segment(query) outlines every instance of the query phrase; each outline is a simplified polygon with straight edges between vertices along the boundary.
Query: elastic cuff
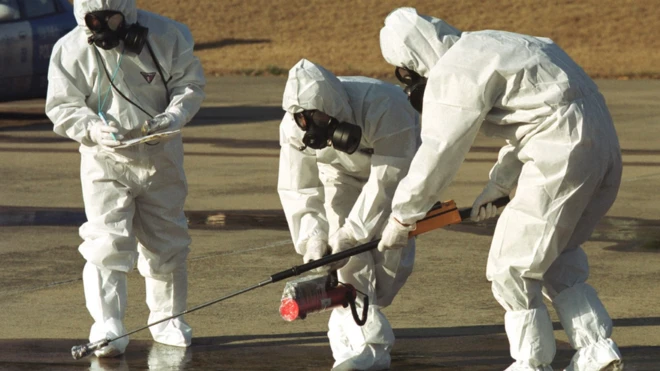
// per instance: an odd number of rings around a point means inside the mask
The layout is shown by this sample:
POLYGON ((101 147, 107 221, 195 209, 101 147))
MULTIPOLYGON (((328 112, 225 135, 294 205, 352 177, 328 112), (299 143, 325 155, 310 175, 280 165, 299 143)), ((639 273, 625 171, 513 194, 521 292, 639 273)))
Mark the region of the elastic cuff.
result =
POLYGON ((407 228, 408 230, 412 230, 416 229, 416 221, 414 220, 407 220, 399 215, 392 214, 390 219, 394 219, 402 228, 407 228))
POLYGON ((396 218, 393 218, 393 220, 394 220, 398 223, 403 227, 406 227, 407 228, 411 226, 411 224, 401 222, 401 221, 396 218))

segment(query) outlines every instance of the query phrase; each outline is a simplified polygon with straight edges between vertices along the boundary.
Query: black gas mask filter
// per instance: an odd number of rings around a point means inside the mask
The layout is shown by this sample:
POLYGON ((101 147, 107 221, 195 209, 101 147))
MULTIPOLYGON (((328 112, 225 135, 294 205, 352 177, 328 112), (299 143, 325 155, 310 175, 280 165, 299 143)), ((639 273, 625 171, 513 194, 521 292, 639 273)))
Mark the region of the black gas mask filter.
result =
POLYGON ((405 85, 404 91, 407 95, 410 103, 419 113, 422 113, 423 99, 427 82, 427 78, 423 77, 414 71, 404 67, 397 67, 395 70, 395 74, 398 80, 405 85))
POLYGON ((94 44, 99 47, 108 50, 117 47, 122 40, 127 51, 139 54, 142 50, 147 40, 148 28, 142 26, 137 23, 126 26, 124 15, 120 12, 107 10, 99 11, 91 12, 85 15, 85 22, 90 31, 94 34, 88 38, 89 45, 94 44))
POLYGON ((361 140, 362 132, 360 127, 346 122, 341 122, 318 110, 309 110, 294 114, 294 118, 297 124, 305 133, 303 137, 303 144, 308 147, 318 150, 331 145, 335 149, 350 154, 354 153, 357 149, 361 140))

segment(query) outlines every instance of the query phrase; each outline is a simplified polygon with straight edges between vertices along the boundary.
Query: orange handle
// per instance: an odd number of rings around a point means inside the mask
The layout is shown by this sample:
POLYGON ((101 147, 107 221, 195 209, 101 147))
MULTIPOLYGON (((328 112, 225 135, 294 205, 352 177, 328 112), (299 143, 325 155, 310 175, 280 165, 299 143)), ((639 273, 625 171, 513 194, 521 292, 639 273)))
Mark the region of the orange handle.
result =
POLYGON ((453 200, 442 202, 436 203, 423 219, 422 219, 417 222, 416 229, 410 232, 411 237, 436 229, 444 227, 448 225, 461 223, 462 219, 459 210, 453 200))
MULTIPOLYGON (((444 227, 448 225, 457 224, 470 217, 471 208, 469 207, 458 209, 454 201, 450 199, 450 201, 439 202, 434 205, 424 218, 417 222, 417 226, 415 230, 410 232, 409 236, 411 237, 436 229, 444 227)), ((506 206, 510 201, 509 196, 505 196, 491 202, 498 208, 506 206)))

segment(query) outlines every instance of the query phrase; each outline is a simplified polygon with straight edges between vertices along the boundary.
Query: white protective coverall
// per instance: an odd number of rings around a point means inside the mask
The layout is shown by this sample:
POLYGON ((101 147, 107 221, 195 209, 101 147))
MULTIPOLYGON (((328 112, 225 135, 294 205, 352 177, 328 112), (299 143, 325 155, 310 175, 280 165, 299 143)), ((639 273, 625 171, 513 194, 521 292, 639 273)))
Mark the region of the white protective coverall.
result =
MULTIPOLYGON (((311 236, 319 236, 326 241, 339 227, 346 226, 355 239, 357 245, 378 238, 390 212, 392 196, 398 183, 407 173, 411 159, 419 145, 419 116, 410 105, 401 88, 378 80, 364 77, 337 77, 323 68, 303 58, 290 70, 283 97, 283 107, 286 112, 280 126, 280 139, 281 149, 278 184, 278 190, 296 250, 300 255, 305 255, 305 243, 311 236), (319 150, 303 147, 302 138, 304 133, 295 123, 292 114, 313 108, 337 119, 360 126, 363 134, 358 150, 350 155, 330 147, 319 150)), ((334 309, 330 315, 328 336, 333 353, 336 369, 387 369, 390 364, 390 351, 394 342, 393 330, 380 309, 389 305, 412 271, 414 259, 414 239, 410 239, 407 247, 401 250, 382 253, 375 249, 350 258, 347 264, 338 270, 339 280, 351 284, 369 296, 370 303, 367 323, 361 327, 354 322, 349 308, 334 309)))
POLYGON ((452 180, 481 127, 486 135, 504 138, 507 143, 501 150, 484 193, 487 202, 508 194, 517 185, 515 196, 501 214, 493 238, 487 265, 487 274, 495 297, 506 310, 505 323, 512 358, 516 360, 511 370, 548 370, 556 352, 552 324, 542 298, 544 293, 552 302, 573 347, 578 350, 567 370, 598 370, 611 363, 621 363, 618 348, 611 339, 612 322, 593 288, 586 283, 588 272, 587 258, 581 247, 615 200, 620 182, 622 167, 618 138, 603 97, 594 83, 574 61, 551 40, 501 31, 459 32, 439 19, 418 15, 412 7, 394 10, 386 19, 380 35, 382 55, 392 65, 410 68, 429 79, 423 101, 422 144, 411 164, 411 170, 399 185, 393 200, 392 217, 404 223, 414 223, 422 217, 452 180))
MULTIPOLYGON (((89 337, 90 341, 125 334, 123 321, 126 305, 126 275, 136 264, 146 283, 146 301, 150 310, 149 323, 186 310, 187 284, 186 259, 191 241, 183 209, 187 191, 187 184, 184 172, 182 139, 179 135, 155 143, 141 144, 123 149, 113 149, 99 145, 90 139, 90 128, 101 121, 98 114, 99 100, 108 97, 101 110, 108 120, 118 123, 119 134, 126 138, 139 137, 142 124, 152 116, 166 112, 182 127, 198 112, 204 96, 203 89, 205 81, 199 60, 193 56, 193 39, 187 27, 163 17, 137 9, 134 0, 74 0, 74 12, 79 26, 57 41, 51 56, 46 112, 54 124, 54 132, 80 142, 81 164, 81 181, 87 221, 79 230, 83 241, 78 250, 86 260, 83 277, 86 305, 94 321, 89 337), (115 10, 124 14, 127 24, 137 23, 149 29, 148 39, 156 58, 152 58, 146 46, 139 55, 127 52, 122 55, 122 45, 110 50, 105 50, 88 45, 87 38, 91 34, 85 25, 84 14, 99 10, 115 10), (126 97, 146 111, 148 115, 119 95, 110 85, 101 60, 111 74, 117 70, 113 83, 126 97), (165 87, 155 64, 157 60, 164 74, 171 98, 168 102, 165 87)), ((181 316, 149 328, 155 341, 176 346, 188 346, 191 340, 191 330, 181 316)), ((123 338, 98 351, 98 356, 109 356, 123 353, 129 338, 123 338)))

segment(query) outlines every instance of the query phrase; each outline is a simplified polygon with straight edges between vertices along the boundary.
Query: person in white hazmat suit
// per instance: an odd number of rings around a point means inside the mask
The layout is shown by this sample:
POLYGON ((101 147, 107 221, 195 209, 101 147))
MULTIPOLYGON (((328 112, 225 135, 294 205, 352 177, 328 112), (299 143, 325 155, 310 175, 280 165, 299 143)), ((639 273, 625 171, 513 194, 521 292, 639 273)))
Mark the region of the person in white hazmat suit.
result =
POLYGON ((514 363, 506 370, 550 370, 556 348, 551 320, 543 300, 543 293, 550 299, 573 347, 577 350, 567 370, 614 370, 622 368, 620 352, 611 338, 612 321, 593 288, 585 282, 589 272, 587 258, 581 247, 615 200, 621 179, 622 165, 618 138, 604 99, 594 82, 567 54, 549 39, 499 31, 461 32, 440 19, 419 15, 413 8, 400 8, 389 14, 380 33, 381 50, 386 61, 397 67, 397 75, 413 76, 410 80, 427 80, 423 95, 422 144, 411 164, 411 169, 395 192, 391 215, 379 246, 382 251, 407 245, 409 232, 451 182, 480 129, 487 135, 503 138, 507 141, 490 173, 488 183, 473 205, 471 217, 477 221, 497 215, 491 201, 510 194, 517 185, 515 195, 503 211, 497 223, 487 263, 487 274, 494 296, 506 311, 504 321, 514 363))
MULTIPOLYGON (((51 56, 46 112, 54 124, 54 132, 80 142, 82 191, 87 221, 79 230, 83 242, 78 249, 86 261, 83 272, 83 280, 86 305, 94 321, 89 336, 90 342, 126 334, 123 323, 127 294, 127 274, 136 265, 146 284, 146 301, 150 310, 149 323, 186 310, 187 288, 186 260, 191 242, 183 209, 188 187, 183 167, 183 151, 181 134, 117 150, 122 139, 139 138, 145 134, 180 129, 197 113, 204 97, 205 80, 200 62, 193 54, 193 39, 186 26, 137 8, 134 0, 74 0, 74 12, 79 26, 57 41, 51 56)), ((150 327, 154 340, 164 344, 185 347, 191 343, 191 329, 181 316, 150 327)), ((96 351, 98 357, 114 356, 124 352, 129 340, 126 336, 96 351)))
MULTIPOLYGON (((283 96, 283 107, 286 113, 280 125, 280 156, 278 190, 296 251, 302 255, 305 263, 358 245, 379 237, 389 214, 392 196, 398 183, 408 171, 410 162, 420 143, 419 117, 409 104, 401 88, 378 80, 364 77, 338 77, 320 66, 303 59, 290 69, 283 96)), ((415 251, 413 239, 401 250, 382 253, 376 249, 355 256, 336 265, 339 281, 352 284, 356 289, 369 296, 368 320, 362 327, 356 325, 349 308, 334 309, 330 315, 328 337, 335 361, 334 370, 377 370, 389 368, 394 336, 392 328, 380 309, 389 305, 412 271, 415 251)))

